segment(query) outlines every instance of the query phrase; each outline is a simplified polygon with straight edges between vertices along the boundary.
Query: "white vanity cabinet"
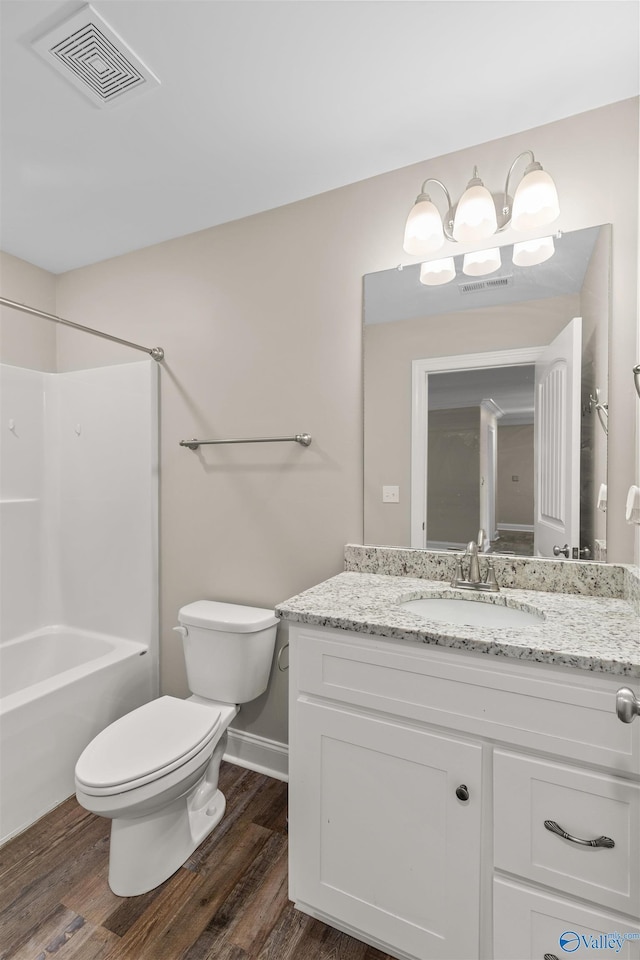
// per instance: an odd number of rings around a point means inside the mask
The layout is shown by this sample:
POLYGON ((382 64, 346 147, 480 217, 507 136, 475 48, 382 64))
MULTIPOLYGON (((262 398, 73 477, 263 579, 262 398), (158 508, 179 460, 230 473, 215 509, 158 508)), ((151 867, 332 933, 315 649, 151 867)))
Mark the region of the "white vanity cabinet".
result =
POLYGON ((364 716, 347 708, 302 702, 296 713, 297 739, 303 754, 296 766, 295 808, 290 825, 296 866, 292 873, 293 896, 348 928, 364 932, 379 942, 400 949, 400 956, 471 957, 476 954, 479 902, 481 745, 410 726, 390 719, 364 716))
POLYGON ((640 958, 640 721, 624 725, 615 714, 615 690, 628 684, 612 676, 375 637, 292 622, 290 626, 290 895, 297 907, 403 960, 524 960, 576 956, 640 958), (573 842, 544 827, 545 819, 578 839, 611 838, 613 845, 592 846, 573 842), (615 934, 623 938, 621 948, 601 949, 605 941, 590 939, 615 934))

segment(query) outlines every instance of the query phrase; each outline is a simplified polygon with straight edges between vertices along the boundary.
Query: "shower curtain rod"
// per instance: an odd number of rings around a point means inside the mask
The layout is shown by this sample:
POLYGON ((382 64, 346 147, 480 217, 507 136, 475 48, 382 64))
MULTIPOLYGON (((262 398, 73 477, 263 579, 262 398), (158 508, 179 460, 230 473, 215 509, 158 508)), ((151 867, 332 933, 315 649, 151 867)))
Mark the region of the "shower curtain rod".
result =
POLYGON ((154 360, 159 361, 164 360, 164 350, 160 347, 148 348, 101 331, 76 323, 12 300, 0 296, 0 304, 32 315, 41 317, 109 340, 148 353, 154 360))

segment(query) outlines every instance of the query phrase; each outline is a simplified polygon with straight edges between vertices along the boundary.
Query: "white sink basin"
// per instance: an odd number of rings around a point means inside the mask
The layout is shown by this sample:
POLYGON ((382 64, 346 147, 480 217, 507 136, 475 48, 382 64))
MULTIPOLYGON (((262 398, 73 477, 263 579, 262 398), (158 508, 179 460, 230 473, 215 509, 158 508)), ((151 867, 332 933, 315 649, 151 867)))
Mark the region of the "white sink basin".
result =
POLYGON ((522 627, 528 625, 540 625, 544 620, 544 614, 508 606, 503 603, 490 603, 471 598, 455 598, 431 597, 402 602, 399 606, 402 610, 431 621, 488 627, 522 627))

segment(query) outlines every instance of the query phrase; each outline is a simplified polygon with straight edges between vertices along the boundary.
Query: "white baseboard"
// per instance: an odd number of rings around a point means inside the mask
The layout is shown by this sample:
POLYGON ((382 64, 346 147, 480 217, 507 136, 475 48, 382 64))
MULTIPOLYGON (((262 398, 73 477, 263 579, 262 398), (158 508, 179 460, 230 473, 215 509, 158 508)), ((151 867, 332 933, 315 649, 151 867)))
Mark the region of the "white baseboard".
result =
POLYGON ((283 781, 288 781, 288 745, 243 731, 229 728, 227 749, 224 755, 224 759, 231 763, 241 766, 283 781))

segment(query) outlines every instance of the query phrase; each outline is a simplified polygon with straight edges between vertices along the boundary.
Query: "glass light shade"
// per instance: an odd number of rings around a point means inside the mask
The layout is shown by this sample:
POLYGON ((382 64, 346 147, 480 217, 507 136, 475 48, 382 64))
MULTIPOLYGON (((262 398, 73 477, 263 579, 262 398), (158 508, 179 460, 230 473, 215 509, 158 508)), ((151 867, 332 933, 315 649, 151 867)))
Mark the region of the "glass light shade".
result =
POLYGON ((487 188, 480 184, 476 184, 468 187, 458 203, 454 219, 453 232, 454 239, 459 242, 476 242, 491 236, 497 231, 497 218, 495 205, 491 194, 487 188))
POLYGON ((499 248, 493 248, 465 254, 463 262, 463 274, 470 276, 483 276, 491 273, 498 269, 501 265, 501 258, 499 248))
POLYGON ((549 259, 554 254, 555 250, 553 239, 550 235, 549 237, 515 243, 513 247, 513 263, 519 266, 529 266, 539 264, 549 259))
POLYGON ((432 286, 439 285, 449 282, 454 279, 456 274, 454 261, 452 257, 426 262, 421 264, 420 273, 420 282, 426 285, 432 286))
POLYGON ((406 223, 403 247, 407 253, 418 256, 423 256, 438 250, 444 243, 444 236, 442 220, 438 210, 431 200, 425 199, 416 201, 410 212, 406 223))
POLYGON ((511 225, 516 231, 523 231, 540 228, 554 221, 560 214, 557 190, 552 179, 543 169, 534 169, 523 177, 516 190, 513 201, 511 225))

